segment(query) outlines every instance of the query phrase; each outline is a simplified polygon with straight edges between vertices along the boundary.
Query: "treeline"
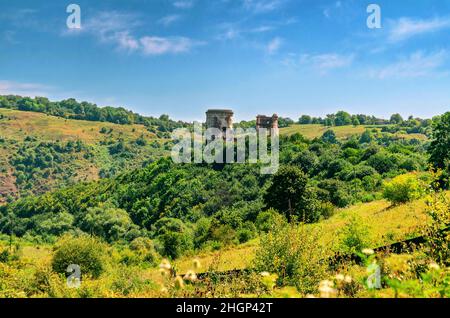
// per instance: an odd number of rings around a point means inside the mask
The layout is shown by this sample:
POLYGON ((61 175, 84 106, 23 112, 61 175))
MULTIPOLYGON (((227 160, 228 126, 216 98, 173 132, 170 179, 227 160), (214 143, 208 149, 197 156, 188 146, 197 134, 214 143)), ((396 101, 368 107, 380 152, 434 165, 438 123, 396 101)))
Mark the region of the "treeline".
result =
POLYGON ((432 120, 428 119, 415 118, 411 116, 407 119, 403 119, 400 114, 393 114, 389 120, 367 115, 361 114, 351 115, 350 113, 343 111, 339 111, 334 114, 329 114, 324 118, 318 117, 314 117, 307 115, 303 115, 299 118, 298 123, 303 125, 310 124, 321 124, 327 126, 368 125, 389 125, 412 126, 418 126, 427 127, 431 126, 432 120))
POLYGON ((79 102, 72 98, 60 101, 54 102, 44 97, 38 97, 32 98, 13 95, 0 95, 0 108, 5 108, 26 111, 30 111, 44 113, 50 115, 71 119, 82 120, 108 122, 119 124, 141 124, 148 127, 154 132, 158 131, 165 132, 171 131, 175 129, 187 126, 188 124, 184 122, 171 120, 168 115, 162 115, 158 118, 151 117, 147 117, 140 115, 121 107, 99 107, 95 104, 87 102, 79 102))

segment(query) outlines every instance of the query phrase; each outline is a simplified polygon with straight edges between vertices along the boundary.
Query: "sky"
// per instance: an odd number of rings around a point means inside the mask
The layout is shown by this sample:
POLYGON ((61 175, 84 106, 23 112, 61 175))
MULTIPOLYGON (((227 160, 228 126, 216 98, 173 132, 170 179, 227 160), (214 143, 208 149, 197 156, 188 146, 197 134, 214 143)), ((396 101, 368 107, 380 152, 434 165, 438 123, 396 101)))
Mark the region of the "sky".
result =
POLYGON ((387 118, 394 113, 428 118, 450 110, 450 0, 230 0, 13 0, 0 0, 0 94, 17 94, 27 96, 45 96, 53 100, 72 98, 93 102, 100 106, 121 106, 145 115, 169 114, 171 118, 183 120, 204 120, 205 111, 210 108, 226 108, 235 110, 235 120, 249 120, 260 114, 277 114, 295 119, 304 114, 321 116, 341 110, 387 118), (66 11, 68 4, 78 4, 81 10, 81 29, 68 28, 67 21, 71 13, 66 11), (381 14, 381 28, 369 28, 367 22, 373 11, 367 12, 369 4, 378 4, 381 14))

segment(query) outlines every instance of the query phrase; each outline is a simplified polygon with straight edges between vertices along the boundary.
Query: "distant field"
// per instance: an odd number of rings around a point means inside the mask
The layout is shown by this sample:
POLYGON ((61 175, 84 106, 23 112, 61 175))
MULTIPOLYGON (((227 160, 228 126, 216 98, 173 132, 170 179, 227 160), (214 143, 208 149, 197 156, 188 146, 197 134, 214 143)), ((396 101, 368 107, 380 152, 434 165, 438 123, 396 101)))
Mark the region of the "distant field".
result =
POLYGON ((139 138, 142 135, 147 138, 152 139, 156 138, 154 134, 149 132, 143 125, 123 125, 101 122, 67 119, 46 115, 41 113, 20 111, 0 108, 0 114, 9 118, 0 120, 0 137, 6 137, 12 139, 21 141, 28 136, 33 136, 45 141, 58 141, 80 140, 86 143, 91 144, 99 142, 105 138, 105 134, 100 133, 101 128, 104 127, 108 129, 112 128, 112 132, 109 136, 117 138, 121 137, 126 140, 139 138))
MULTIPOLYGON (((361 135, 367 129, 380 129, 381 126, 376 126, 372 125, 368 126, 350 126, 328 127, 321 125, 304 125, 294 124, 292 126, 280 129, 280 134, 289 136, 298 133, 309 139, 320 137, 329 129, 333 130, 338 138, 343 139, 350 137, 354 135, 361 135)), ((408 139, 412 139, 427 140, 426 136, 422 134, 401 134, 399 133, 395 135, 399 138, 408 139)))
POLYGON ((302 125, 296 124, 289 127, 283 128, 280 129, 280 134, 285 135, 292 135, 296 133, 300 133, 307 138, 311 139, 322 136, 325 131, 332 129, 336 134, 337 138, 346 138, 356 134, 361 134, 367 129, 363 126, 347 126, 335 127, 329 128, 322 125, 302 125))

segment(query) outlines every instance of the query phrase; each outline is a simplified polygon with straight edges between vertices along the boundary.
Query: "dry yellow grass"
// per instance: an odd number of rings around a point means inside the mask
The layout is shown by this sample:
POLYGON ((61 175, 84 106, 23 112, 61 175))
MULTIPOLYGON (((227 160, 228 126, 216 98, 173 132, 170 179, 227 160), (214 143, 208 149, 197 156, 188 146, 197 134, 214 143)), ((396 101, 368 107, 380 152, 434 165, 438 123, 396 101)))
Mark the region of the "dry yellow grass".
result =
MULTIPOLYGON (((367 129, 376 129, 381 130, 379 126, 350 126, 328 127, 321 125, 302 125, 296 124, 289 127, 283 128, 280 129, 280 134, 289 136, 298 133, 302 134, 305 138, 312 139, 317 138, 322 136, 324 132, 330 129, 334 131, 338 139, 344 139, 350 137, 354 135, 361 135, 367 129)), ((399 138, 408 140, 412 139, 416 139, 424 141, 427 140, 427 136, 420 134, 399 134, 394 135, 399 138)))
POLYGON ((289 127, 283 128, 280 129, 280 134, 289 136, 294 134, 299 133, 306 137, 306 138, 311 139, 322 136, 324 132, 330 129, 336 133, 337 138, 346 138, 355 135, 362 134, 366 130, 365 126, 347 126, 333 127, 329 128, 322 125, 300 125, 296 124, 289 127))
POLYGON ((122 125, 105 122, 101 122, 66 119, 34 112, 29 112, 6 109, 0 109, 0 114, 7 116, 10 120, 0 120, 0 136, 3 136, 18 140, 22 140, 27 136, 34 136, 39 138, 44 141, 54 141, 58 140, 63 141, 76 140, 80 140, 90 144, 96 143, 104 139, 105 135, 100 133, 100 128, 105 127, 108 129, 112 128, 112 137, 117 138, 121 137, 125 139, 136 139, 142 135, 146 138, 155 138, 154 134, 149 132, 143 125, 122 125))

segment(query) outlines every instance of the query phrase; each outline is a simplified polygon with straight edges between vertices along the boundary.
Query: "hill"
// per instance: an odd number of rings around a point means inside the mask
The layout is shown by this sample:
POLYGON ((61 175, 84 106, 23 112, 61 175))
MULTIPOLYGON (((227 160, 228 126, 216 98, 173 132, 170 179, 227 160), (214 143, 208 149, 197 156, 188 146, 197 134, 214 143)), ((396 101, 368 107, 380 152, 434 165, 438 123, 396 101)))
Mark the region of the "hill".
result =
POLYGON ((126 170, 138 168, 143 164, 154 160, 167 154, 167 140, 160 138, 143 125, 124 125, 102 122, 66 119, 35 112, 20 111, 0 108, 0 204, 11 198, 31 194, 38 194, 82 181, 96 180, 102 177, 109 177, 126 170))

